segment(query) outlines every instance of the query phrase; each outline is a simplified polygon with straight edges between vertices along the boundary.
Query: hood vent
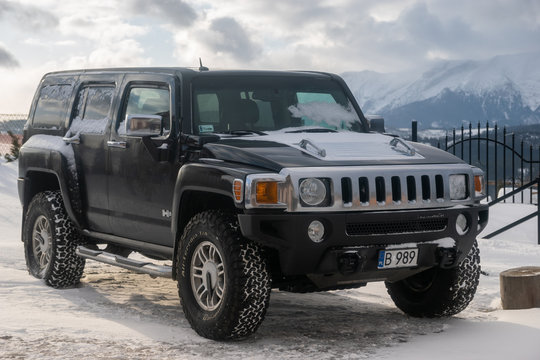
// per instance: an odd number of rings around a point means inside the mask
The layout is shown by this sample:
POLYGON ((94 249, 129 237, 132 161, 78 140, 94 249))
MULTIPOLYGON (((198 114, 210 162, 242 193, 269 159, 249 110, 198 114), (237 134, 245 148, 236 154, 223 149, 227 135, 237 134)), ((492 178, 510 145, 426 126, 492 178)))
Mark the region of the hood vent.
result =
POLYGON ((316 145, 313 140, 307 139, 302 139, 297 145, 301 147, 303 149, 307 151, 315 154, 321 157, 326 157, 326 150, 316 145))

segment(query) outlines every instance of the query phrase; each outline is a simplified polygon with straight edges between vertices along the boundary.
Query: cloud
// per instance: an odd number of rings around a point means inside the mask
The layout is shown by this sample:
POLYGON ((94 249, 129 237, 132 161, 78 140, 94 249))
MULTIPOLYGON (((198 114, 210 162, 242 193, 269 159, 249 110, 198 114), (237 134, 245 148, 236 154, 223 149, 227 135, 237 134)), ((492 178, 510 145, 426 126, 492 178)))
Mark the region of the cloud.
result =
POLYGON ((146 16, 150 15, 176 27, 181 28, 191 26, 198 16, 194 9, 189 5, 181 0, 168 0, 154 1, 154 2, 146 0, 130 0, 130 7, 133 12, 140 15, 146 16))
POLYGON ((19 66, 19 62, 16 60, 14 56, 0 46, 0 67, 10 68, 17 67, 19 66))
POLYGON ((44 29, 53 28, 57 26, 59 22, 58 18, 52 13, 32 5, 27 5, 12 1, 0 0, 0 19, 6 19, 15 22, 17 26, 29 31, 38 31, 44 29))
POLYGON ((249 61, 253 59, 258 51, 258 48, 250 38, 248 34, 240 24, 233 17, 226 17, 213 20, 210 25, 209 30, 204 35, 200 37, 202 41, 215 52, 227 54, 238 60, 245 61, 249 61))
POLYGON ((177 45, 176 54, 181 58, 194 58, 201 53, 205 56, 228 55, 223 63, 239 67, 253 66, 271 68, 304 68, 337 71, 370 69, 385 72, 400 71, 420 67, 438 58, 457 59, 485 59, 496 55, 535 51, 540 51, 540 2, 528 0, 503 1, 481 0, 455 0, 451 2, 444 0, 335 0, 331 2, 324 0, 301 0, 286 2, 270 2, 266 0, 229 0, 225 3, 219 2, 206 3, 204 10, 206 26, 197 25, 181 34, 176 32, 177 45), (230 27, 210 19, 234 19, 241 29, 238 36, 231 30, 232 35, 226 32, 230 27), (256 48, 250 52, 248 46, 240 46, 242 35, 256 48), (240 49, 248 49, 247 53, 240 57, 240 49))

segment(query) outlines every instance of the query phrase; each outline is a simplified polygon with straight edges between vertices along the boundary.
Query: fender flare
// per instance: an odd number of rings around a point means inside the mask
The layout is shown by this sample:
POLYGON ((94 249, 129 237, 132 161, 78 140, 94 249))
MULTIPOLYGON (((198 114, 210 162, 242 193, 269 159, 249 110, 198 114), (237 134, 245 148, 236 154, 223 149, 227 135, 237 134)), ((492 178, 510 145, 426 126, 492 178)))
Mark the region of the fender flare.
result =
POLYGON ((78 179, 78 173, 76 167, 70 165, 66 157, 59 151, 51 149, 39 149, 23 147, 20 154, 19 161, 19 169, 18 188, 19 194, 23 207, 23 218, 29 204, 36 192, 47 190, 41 188, 43 185, 36 182, 35 180, 38 173, 46 173, 55 176, 62 195, 64 205, 66 212, 76 228, 83 229, 82 204, 80 193, 80 185, 78 179))
POLYGON ((177 264, 176 260, 179 243, 179 238, 183 230, 179 225, 182 218, 181 207, 182 209, 182 199, 187 193, 196 192, 211 194, 230 199, 232 204, 238 206, 234 201, 232 190, 233 179, 244 176, 229 168, 213 166, 199 163, 200 164, 186 164, 180 168, 175 185, 172 206, 171 230, 174 241, 173 256, 173 279, 176 279, 176 274, 174 270, 177 264))

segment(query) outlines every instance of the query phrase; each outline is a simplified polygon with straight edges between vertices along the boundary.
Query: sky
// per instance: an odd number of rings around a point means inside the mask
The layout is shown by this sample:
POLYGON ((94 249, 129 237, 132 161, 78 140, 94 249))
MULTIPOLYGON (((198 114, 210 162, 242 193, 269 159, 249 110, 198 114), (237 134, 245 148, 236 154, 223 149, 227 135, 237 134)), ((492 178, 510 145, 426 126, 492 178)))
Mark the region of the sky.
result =
POLYGON ((293 0, 237 0, 217 1, 195 0, 39 0, 0 0, 0 113, 26 113, 40 79, 47 72, 59 70, 123 66, 198 66, 199 57, 208 68, 240 69, 318 70, 338 73, 367 70, 382 72, 415 71, 437 60, 487 59, 499 55, 540 52, 540 0, 293 0))

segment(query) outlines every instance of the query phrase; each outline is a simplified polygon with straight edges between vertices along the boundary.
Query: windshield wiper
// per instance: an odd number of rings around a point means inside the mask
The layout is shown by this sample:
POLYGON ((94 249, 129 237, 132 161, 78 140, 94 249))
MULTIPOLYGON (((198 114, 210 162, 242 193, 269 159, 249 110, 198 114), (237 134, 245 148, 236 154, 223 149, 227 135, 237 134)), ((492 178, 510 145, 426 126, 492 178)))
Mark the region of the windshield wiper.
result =
POLYGON ((233 130, 229 131, 221 131, 217 133, 224 134, 228 134, 241 136, 246 135, 250 135, 254 134, 264 136, 262 135, 267 135, 267 133, 261 131, 255 130, 233 130))
POLYGON ((300 129, 298 130, 286 131, 286 133, 323 133, 327 132, 334 133, 339 132, 337 131, 332 129, 324 128, 310 128, 306 129, 300 129))

